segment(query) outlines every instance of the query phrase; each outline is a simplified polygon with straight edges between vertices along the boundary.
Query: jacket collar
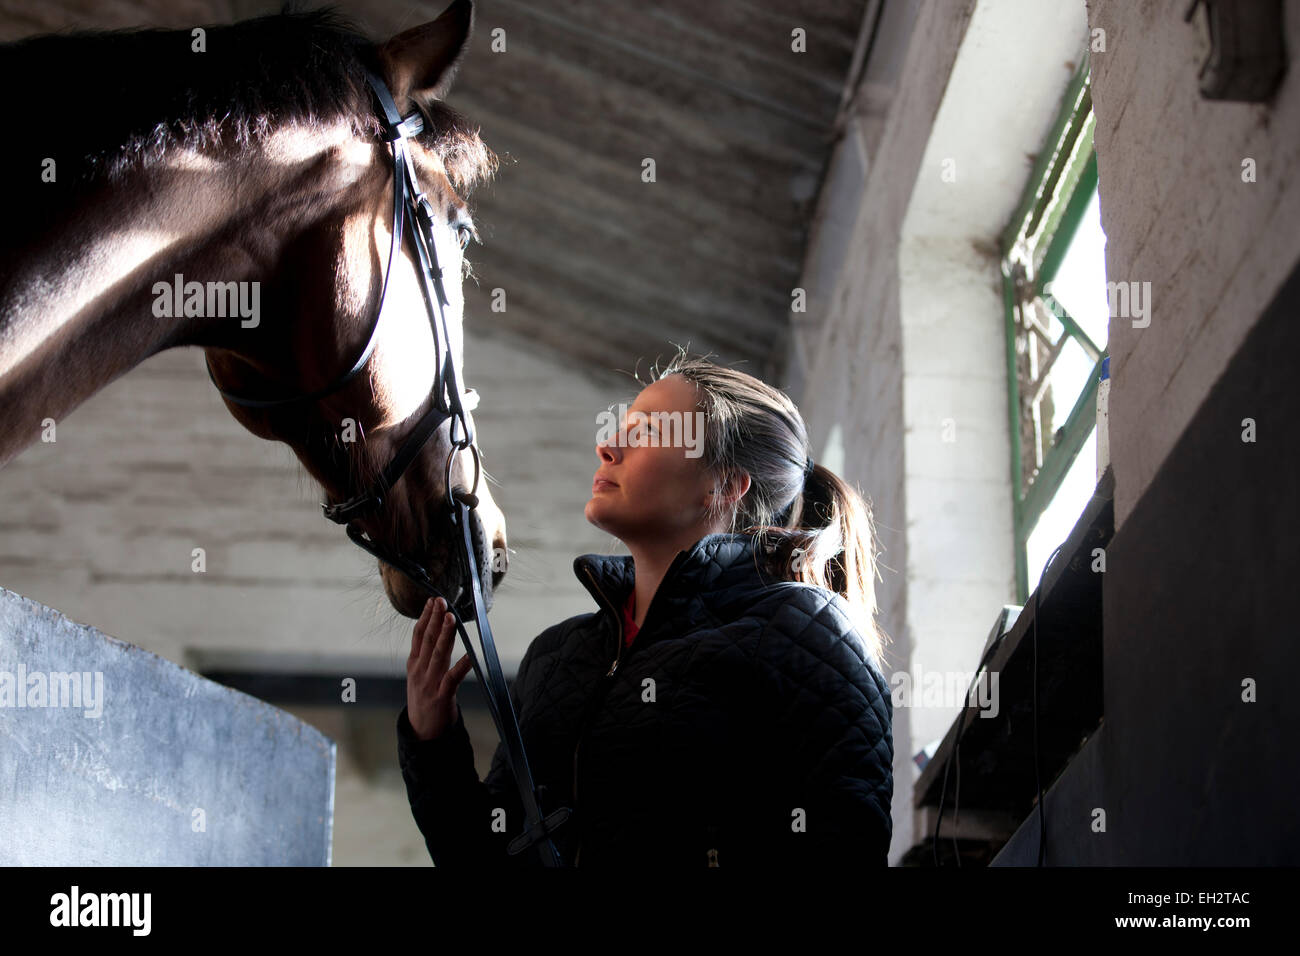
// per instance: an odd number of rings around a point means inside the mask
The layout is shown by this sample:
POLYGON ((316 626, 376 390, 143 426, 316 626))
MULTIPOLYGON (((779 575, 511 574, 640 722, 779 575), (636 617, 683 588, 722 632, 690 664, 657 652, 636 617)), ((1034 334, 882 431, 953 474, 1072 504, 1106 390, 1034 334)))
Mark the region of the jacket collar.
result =
MULTIPOLYGON (((655 606, 679 605, 700 596, 703 592, 724 586, 731 579, 755 574, 753 550, 754 537, 744 534, 719 533, 704 536, 688 550, 679 552, 663 578, 654 600, 655 606)), ((616 613, 634 588, 636 573, 631 555, 584 554, 574 559, 574 573, 600 605, 616 613)))

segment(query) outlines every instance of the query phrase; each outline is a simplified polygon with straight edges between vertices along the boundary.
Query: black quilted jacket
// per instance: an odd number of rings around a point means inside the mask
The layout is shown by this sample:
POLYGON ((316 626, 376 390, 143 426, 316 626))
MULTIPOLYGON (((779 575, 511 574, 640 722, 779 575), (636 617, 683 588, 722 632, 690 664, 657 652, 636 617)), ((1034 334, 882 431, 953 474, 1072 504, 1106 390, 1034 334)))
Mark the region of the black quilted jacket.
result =
MULTIPOLYGON (((622 607, 635 582, 630 556, 584 555, 574 560, 575 573, 600 605, 599 611, 570 618, 544 631, 530 644, 511 692, 544 814, 564 805, 575 812, 552 837, 566 864, 688 867, 808 864, 822 862, 885 866, 891 833, 892 761, 891 698, 884 676, 866 660, 841 597, 821 588, 781 581, 758 570, 753 537, 715 533, 678 555, 659 588, 631 647, 621 651, 622 607)), ((463 719, 434 741, 417 740, 404 708, 398 719, 399 758, 413 814, 436 866, 541 866, 535 848, 511 857, 505 847, 522 829, 523 811, 502 744, 498 746, 486 781, 479 781, 463 719)))

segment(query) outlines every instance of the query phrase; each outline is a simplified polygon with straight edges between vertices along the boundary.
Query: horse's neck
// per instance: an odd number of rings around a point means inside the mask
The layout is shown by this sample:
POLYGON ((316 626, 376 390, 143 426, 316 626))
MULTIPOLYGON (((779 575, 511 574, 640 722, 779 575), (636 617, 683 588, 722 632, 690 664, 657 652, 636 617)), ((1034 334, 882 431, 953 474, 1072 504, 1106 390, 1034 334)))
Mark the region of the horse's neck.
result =
MULTIPOLYGON (((166 173, 152 178, 162 189, 140 178, 91 201, 58 235, 19 250, 17 261, 11 261, 0 307, 0 406, 5 409, 5 427, 0 438, 0 464, 38 437, 45 419, 58 420, 96 391, 162 348, 181 343, 192 329, 153 314, 151 290, 155 282, 197 265, 207 254, 207 237, 229 220, 232 210, 201 191, 200 201, 188 206, 183 200, 181 179, 166 173)), ((231 261, 232 272, 243 264, 231 261)))
POLYGON ((0 431, 0 466, 40 436, 45 418, 57 421, 95 392, 161 349, 190 344, 220 344, 231 331, 231 317, 159 317, 154 289, 159 281, 172 285, 178 275, 202 281, 249 283, 265 279, 286 237, 301 224, 303 206, 292 198, 309 187, 300 174, 313 165, 309 156, 276 165, 264 152, 223 161, 179 152, 163 167, 140 173, 80 204, 53 232, 14 249, 0 287, 0 409, 4 410, 4 426, 0 431))

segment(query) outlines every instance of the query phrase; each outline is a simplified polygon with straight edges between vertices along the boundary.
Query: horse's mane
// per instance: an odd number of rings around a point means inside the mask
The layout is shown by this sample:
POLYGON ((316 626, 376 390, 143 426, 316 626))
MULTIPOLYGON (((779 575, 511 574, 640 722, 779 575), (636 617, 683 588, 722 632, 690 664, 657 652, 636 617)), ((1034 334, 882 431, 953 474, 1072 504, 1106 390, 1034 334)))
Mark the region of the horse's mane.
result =
MULTIPOLYGON (((36 183, 41 158, 56 157, 60 182, 83 185, 162 162, 171 150, 201 148, 225 141, 247 148, 285 122, 325 123, 347 118, 361 134, 379 129, 363 70, 377 68, 371 42, 346 18, 333 9, 285 12, 227 25, 206 27, 206 52, 192 52, 191 30, 146 29, 68 33, 39 36, 0 46, 0 79, 6 100, 0 111, 6 128, 7 166, 21 161, 27 183, 36 183)), ((494 174, 498 160, 463 116, 438 100, 418 104, 426 116, 426 131, 419 140, 440 154, 453 184, 465 193, 494 174)))

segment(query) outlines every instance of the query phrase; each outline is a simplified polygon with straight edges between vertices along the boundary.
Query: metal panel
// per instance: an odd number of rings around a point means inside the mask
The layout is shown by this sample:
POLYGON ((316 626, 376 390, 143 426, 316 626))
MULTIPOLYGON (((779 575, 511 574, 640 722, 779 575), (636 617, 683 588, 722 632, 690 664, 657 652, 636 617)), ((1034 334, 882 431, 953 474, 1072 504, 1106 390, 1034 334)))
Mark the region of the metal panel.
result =
POLYGON ((336 744, 311 727, 268 704, 203 678, 156 655, 71 621, 56 611, 0 587, 0 865, 330 865, 336 744))

